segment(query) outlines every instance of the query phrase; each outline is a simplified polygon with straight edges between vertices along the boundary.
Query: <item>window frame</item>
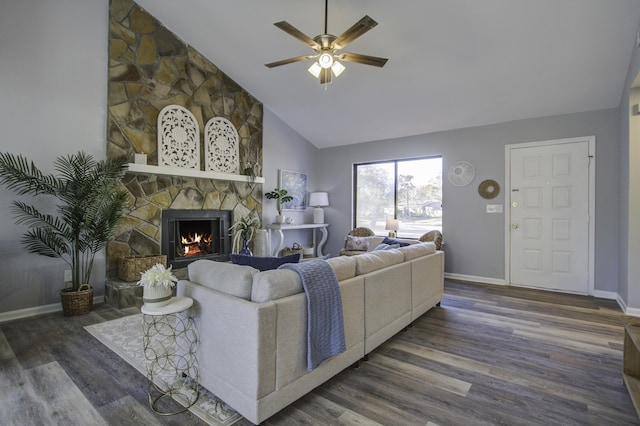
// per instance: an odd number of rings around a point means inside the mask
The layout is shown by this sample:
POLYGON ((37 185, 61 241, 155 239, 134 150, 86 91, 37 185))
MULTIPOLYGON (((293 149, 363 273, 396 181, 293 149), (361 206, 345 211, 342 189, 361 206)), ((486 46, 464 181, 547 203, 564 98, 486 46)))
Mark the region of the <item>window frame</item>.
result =
MULTIPOLYGON (((414 161, 434 159, 438 158, 443 162, 443 155, 430 155, 428 156, 414 157, 395 159, 370 161, 355 163, 353 163, 352 176, 353 185, 352 192, 352 222, 351 227, 354 228, 357 223, 358 173, 358 167, 379 164, 393 164, 393 183, 394 187, 393 196, 394 212, 393 216, 397 219, 398 213, 398 163, 409 161, 414 161)), ((420 237, 401 237, 408 239, 416 239, 420 237)), ((441 181, 441 193, 444 187, 442 180, 441 181)), ((441 179, 443 175, 444 171, 441 171, 441 179)), ((442 227, 442 221, 440 227, 442 227)))

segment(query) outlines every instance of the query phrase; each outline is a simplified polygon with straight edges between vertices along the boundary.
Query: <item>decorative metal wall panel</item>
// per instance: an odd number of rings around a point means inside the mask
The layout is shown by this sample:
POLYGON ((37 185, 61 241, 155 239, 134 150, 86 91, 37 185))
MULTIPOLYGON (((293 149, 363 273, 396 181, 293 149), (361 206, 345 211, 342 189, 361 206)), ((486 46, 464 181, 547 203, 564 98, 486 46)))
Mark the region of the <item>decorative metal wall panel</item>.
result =
POLYGON ((183 107, 178 105, 168 105, 161 110, 158 117, 158 165, 195 169, 200 169, 200 158, 199 127, 194 115, 190 111, 183 107))
POLYGON ((239 135, 233 124, 228 119, 221 117, 214 117, 208 121, 205 127, 205 170, 237 174, 239 173, 239 135))

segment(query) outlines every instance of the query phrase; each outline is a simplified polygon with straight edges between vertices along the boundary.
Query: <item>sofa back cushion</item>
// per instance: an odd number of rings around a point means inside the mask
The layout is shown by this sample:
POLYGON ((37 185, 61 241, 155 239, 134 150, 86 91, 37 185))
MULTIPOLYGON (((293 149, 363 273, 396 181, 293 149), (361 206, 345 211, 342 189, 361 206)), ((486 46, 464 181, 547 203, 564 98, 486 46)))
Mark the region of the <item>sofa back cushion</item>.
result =
POLYGON ((331 266, 339 282, 350 278, 354 277, 356 273, 356 262, 355 258, 346 256, 340 256, 336 257, 327 259, 327 263, 331 266))
POLYGON ((419 257, 424 256, 435 253, 436 249, 436 246, 434 242, 420 242, 422 243, 413 244, 408 246, 402 247, 398 249, 404 256, 405 261, 411 260, 419 257))
POLYGON ((293 270, 283 269, 276 269, 256 273, 253 277, 253 283, 251 293, 251 301, 260 303, 285 297, 302 292, 303 288, 299 274, 293 270))
POLYGON ((247 266, 236 265, 229 263, 202 259, 193 262, 188 265, 189 280, 193 282, 221 292, 248 300, 251 299, 252 288, 253 284, 253 275, 259 271, 253 267, 247 266))
POLYGON ((356 275, 362 275, 393 265, 401 263, 404 261, 404 255, 397 249, 390 249, 392 250, 375 251, 359 255, 354 257, 356 262, 356 275))

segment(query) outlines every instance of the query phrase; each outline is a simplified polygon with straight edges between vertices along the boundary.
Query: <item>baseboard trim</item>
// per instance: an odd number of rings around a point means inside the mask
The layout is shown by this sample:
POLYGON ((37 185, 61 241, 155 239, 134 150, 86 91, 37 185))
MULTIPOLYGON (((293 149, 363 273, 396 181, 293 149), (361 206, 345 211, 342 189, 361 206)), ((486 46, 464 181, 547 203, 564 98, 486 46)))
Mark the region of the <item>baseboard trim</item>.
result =
MULTIPOLYGON (((61 303, 55 303, 53 304, 45 305, 27 308, 23 309, 0 313, 0 323, 31 317, 39 315, 63 311, 61 303)), ((104 294, 99 296, 94 296, 93 303, 98 304, 104 302, 104 294)))
POLYGON ((616 302, 619 298, 619 296, 617 292, 594 290, 593 296, 599 298, 607 299, 612 300, 616 300, 616 302))
MULTIPOLYGON (((508 285, 505 280, 501 279, 467 275, 464 274, 450 273, 445 272, 444 277, 449 279, 470 282, 474 282, 486 284, 500 285, 504 286, 508 285)), ((640 309, 636 308, 628 308, 617 292, 596 290, 592 296, 595 297, 611 300, 616 300, 625 314, 633 316, 640 316, 640 309)))
POLYGON ((618 294, 616 298, 617 303, 618 303, 625 315, 636 317, 640 317, 640 308, 631 308, 627 306, 627 305, 620 295, 618 294))
POLYGON ((469 282, 473 282, 486 284, 501 285, 503 286, 507 284, 504 279, 501 279, 485 277, 467 275, 454 273, 449 273, 445 272, 444 277, 449 279, 462 281, 469 282))

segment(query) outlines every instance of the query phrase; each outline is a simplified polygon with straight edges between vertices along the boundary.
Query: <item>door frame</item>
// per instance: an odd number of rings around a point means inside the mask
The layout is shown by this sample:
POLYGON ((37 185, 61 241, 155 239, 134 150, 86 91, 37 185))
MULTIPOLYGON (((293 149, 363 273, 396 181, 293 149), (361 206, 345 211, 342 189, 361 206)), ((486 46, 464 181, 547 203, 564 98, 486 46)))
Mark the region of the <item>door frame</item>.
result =
POLYGON ((510 266, 511 260, 510 234, 511 230, 511 166, 510 155, 512 149, 536 147, 581 142, 588 142, 589 161, 588 194, 588 219, 589 223, 588 248, 588 295, 593 295, 595 292, 595 221, 595 184, 596 180, 595 173, 595 136, 587 136, 583 137, 571 138, 521 143, 505 145, 505 238, 505 284, 511 286, 510 266))

